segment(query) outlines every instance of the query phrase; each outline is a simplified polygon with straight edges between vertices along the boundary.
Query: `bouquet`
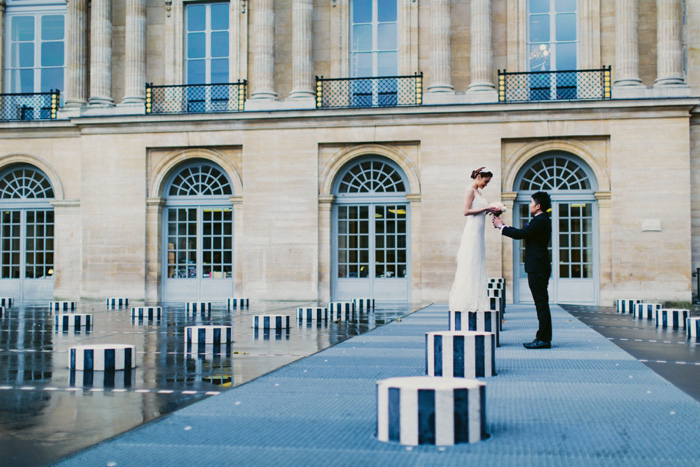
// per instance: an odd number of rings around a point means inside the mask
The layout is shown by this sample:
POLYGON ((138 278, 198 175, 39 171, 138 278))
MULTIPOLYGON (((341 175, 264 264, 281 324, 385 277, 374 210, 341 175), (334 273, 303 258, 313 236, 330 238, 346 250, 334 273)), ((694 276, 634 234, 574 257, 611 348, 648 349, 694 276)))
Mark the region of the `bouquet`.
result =
POLYGON ((494 202, 490 204, 491 209, 492 208, 496 208, 497 211, 492 214, 497 217, 498 217, 503 213, 507 211, 507 210, 506 206, 499 202, 494 202))

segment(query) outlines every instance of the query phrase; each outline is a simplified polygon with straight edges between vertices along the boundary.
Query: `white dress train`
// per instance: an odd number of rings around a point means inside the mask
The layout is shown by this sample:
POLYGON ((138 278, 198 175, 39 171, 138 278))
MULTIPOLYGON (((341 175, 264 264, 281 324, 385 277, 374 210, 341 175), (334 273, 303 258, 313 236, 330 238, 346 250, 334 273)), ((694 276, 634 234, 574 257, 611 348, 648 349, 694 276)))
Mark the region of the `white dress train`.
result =
MULTIPOLYGON (((486 212, 467 216, 467 218, 457 256, 457 267, 454 281, 449 298, 449 310, 454 311, 485 311, 489 310, 487 292, 487 281, 485 263, 485 248, 484 231, 486 212)), ((477 191, 472 202, 472 208, 477 209, 489 206, 481 194, 477 191)))

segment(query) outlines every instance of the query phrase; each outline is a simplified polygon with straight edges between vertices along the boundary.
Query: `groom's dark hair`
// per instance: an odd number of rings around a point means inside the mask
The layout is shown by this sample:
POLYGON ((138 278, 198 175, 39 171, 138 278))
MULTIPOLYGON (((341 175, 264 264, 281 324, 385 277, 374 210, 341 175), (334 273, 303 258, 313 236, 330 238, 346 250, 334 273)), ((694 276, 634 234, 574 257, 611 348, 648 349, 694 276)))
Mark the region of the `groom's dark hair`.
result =
POLYGON ((542 191, 538 191, 532 195, 532 199, 534 200, 536 204, 539 204, 542 212, 547 212, 551 207, 551 201, 550 197, 547 192, 542 191))

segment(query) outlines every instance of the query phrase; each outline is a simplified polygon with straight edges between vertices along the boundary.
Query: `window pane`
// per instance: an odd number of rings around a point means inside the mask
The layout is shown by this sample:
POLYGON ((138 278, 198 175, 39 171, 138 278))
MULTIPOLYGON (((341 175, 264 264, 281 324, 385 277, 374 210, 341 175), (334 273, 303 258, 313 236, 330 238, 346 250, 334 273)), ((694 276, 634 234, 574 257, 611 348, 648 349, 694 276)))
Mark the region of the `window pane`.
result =
POLYGON ((372 76, 372 53, 356 53, 351 57, 353 58, 352 73, 354 77, 363 77, 372 76))
POLYGON ((187 63, 187 84, 205 84, 205 64, 204 60, 189 60, 187 63))
POLYGON ((206 5, 187 5, 187 31, 205 31, 205 23, 206 5))
POLYGON ((372 0, 352 0, 353 18, 353 23, 364 23, 371 22, 372 18, 372 0))
POLYGON ((557 14, 555 19, 556 23, 556 41, 572 41, 576 40, 576 15, 571 13, 565 14, 557 14))
POLYGON ((549 6, 550 0, 529 0, 529 11, 532 13, 540 13, 549 11, 549 6))
POLYGON ((228 57, 229 53, 229 40, 228 32, 224 31, 225 32, 213 32, 211 36, 211 57, 228 57))
POLYGON ((41 43, 41 66, 63 66, 64 62, 64 41, 58 42, 47 42, 41 43))
POLYGON ((576 43, 561 43, 557 45, 556 53, 557 52, 556 62, 556 66, 558 70, 575 70, 577 66, 576 53, 576 43))
MULTIPOLYGON (((549 44, 533 44, 530 48, 529 58, 531 71, 546 71, 550 70, 550 49, 549 44)), ((547 74, 544 79, 548 79, 547 74)))
POLYGON ((549 27, 549 15, 532 15, 529 19, 530 23, 529 24, 529 42, 549 42, 550 38, 549 27))
POLYGON ((205 58, 205 33, 192 33, 187 35, 187 58, 205 58))
POLYGON ((397 74, 397 52, 382 52, 378 54, 378 76, 391 76, 397 74))
POLYGON ((378 50, 397 50, 397 27, 396 23, 390 23, 388 24, 378 24, 378 50))
POLYGON ((64 72, 63 68, 48 68, 40 70, 41 76, 41 87, 40 92, 48 92, 55 89, 62 90, 63 88, 63 84, 64 72))
POLYGON ((41 40, 62 40, 64 37, 64 17, 61 15, 46 15, 41 18, 41 40))
POLYGON ((353 51, 357 52, 372 51, 372 29, 371 25, 353 25, 353 51))
POLYGON ((34 40, 34 17, 30 16, 16 16, 12 18, 12 23, 11 40, 16 41, 30 41, 34 40))
POLYGON ((228 29, 229 25, 229 7, 228 3, 217 3, 211 5, 211 30, 224 30, 228 29))
MULTIPOLYGON (((211 61, 211 83, 226 83, 229 81, 229 77, 228 73, 229 63, 228 59, 219 59, 211 61)), ((216 98, 220 98, 221 93, 217 93, 217 94, 212 97, 216 98)))
POLYGON ((556 2, 555 7, 557 12, 562 12, 575 11, 576 9, 576 0, 556 0, 556 2))
POLYGON ((22 43, 18 44, 19 58, 19 67, 34 67, 34 43, 29 43, 22 43))
POLYGON ((397 21, 397 0, 377 0, 378 21, 383 22, 397 21))
POLYGON ((20 78, 19 87, 15 92, 34 92, 34 69, 29 69, 27 70, 19 70, 19 76, 20 78))

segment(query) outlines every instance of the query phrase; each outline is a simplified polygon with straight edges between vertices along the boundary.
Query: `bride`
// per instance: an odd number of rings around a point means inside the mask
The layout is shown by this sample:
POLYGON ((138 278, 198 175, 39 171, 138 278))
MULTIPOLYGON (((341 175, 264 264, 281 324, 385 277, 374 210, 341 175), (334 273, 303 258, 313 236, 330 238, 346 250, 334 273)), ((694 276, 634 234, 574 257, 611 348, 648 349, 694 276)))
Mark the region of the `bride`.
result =
POLYGON ((473 171, 471 175, 472 183, 467 187, 464 198, 464 214, 467 218, 457 256, 457 268, 454 281, 449 298, 449 311, 482 311, 489 310, 487 294, 487 282, 485 264, 485 248, 484 235, 485 217, 487 213, 499 212, 497 208, 491 207, 482 196, 482 190, 488 185, 492 178, 492 172, 484 166, 473 171))

